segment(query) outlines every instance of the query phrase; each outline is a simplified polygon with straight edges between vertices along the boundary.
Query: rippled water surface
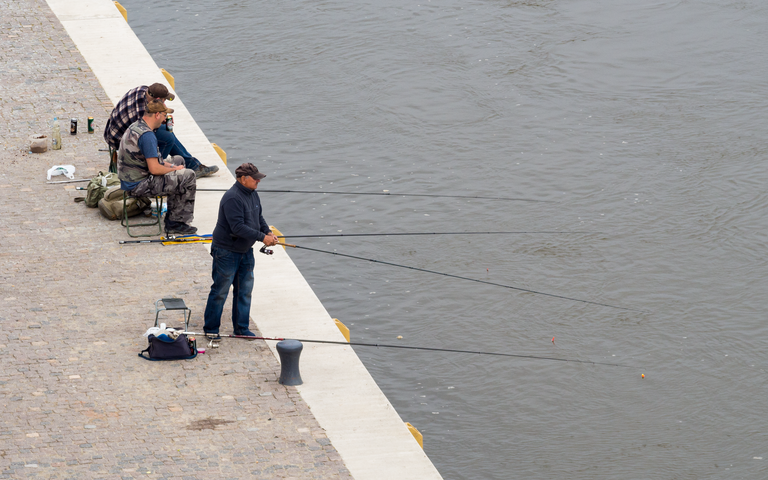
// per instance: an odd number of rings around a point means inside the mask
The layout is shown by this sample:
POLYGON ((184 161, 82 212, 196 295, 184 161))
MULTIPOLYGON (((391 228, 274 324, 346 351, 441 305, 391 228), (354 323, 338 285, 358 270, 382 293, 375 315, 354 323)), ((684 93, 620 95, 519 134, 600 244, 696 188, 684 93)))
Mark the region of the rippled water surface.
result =
POLYGON ((171 2, 121 0, 128 10, 130 23, 156 60, 176 77, 177 91, 209 138, 228 151, 230 168, 251 160, 269 175, 261 188, 500 196, 548 202, 503 201, 425 197, 262 194, 266 220, 291 234, 477 231, 565 231, 586 233, 484 236, 376 237, 296 240, 300 244, 630 309, 626 310, 492 286, 308 251, 289 252, 331 315, 348 324, 356 341, 421 345, 617 363, 625 367, 357 347, 357 352, 402 417, 424 433, 426 451, 445 479, 679 479, 768 477, 766 278, 766 169, 768 4, 756 0, 678 1, 579 0, 371 2, 219 0, 171 2))

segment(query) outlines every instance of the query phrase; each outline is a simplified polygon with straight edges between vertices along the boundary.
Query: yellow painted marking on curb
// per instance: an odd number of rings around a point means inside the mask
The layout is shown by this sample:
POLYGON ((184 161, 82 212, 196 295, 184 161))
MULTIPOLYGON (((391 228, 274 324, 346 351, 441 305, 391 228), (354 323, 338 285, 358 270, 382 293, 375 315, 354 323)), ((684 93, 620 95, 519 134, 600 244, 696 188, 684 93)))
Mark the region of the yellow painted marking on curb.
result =
POLYGON ((225 151, 215 143, 211 143, 211 144, 216 152, 217 152, 224 163, 226 166, 227 162, 227 155, 225 151))
POLYGON ((120 12, 124 18, 126 22, 128 21, 127 18, 127 11, 118 1, 114 1, 114 3, 116 7, 120 12))
POLYGON ((405 424, 409 430, 421 447, 423 450, 423 436, 413 425, 408 422, 405 422, 405 424))
POLYGON ((161 72, 169 83, 171 87, 171 88, 175 90, 175 80, 173 76, 163 68, 161 68, 161 72))
POLYGON ((348 327, 347 327, 340 321, 336 318, 333 319, 333 320, 345 338, 347 342, 350 342, 350 331, 348 327))

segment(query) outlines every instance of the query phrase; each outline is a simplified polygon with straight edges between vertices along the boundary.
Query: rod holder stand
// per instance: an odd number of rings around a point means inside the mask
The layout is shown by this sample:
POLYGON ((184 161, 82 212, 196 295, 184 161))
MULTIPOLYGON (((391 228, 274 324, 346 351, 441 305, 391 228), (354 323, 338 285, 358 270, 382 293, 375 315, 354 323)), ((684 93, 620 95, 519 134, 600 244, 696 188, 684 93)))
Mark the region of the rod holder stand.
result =
POLYGON ((291 386, 301 385, 303 382, 300 375, 299 364, 300 355, 303 348, 303 344, 296 340, 284 340, 277 343, 276 346, 281 362, 281 372, 279 380, 280 384, 291 386))

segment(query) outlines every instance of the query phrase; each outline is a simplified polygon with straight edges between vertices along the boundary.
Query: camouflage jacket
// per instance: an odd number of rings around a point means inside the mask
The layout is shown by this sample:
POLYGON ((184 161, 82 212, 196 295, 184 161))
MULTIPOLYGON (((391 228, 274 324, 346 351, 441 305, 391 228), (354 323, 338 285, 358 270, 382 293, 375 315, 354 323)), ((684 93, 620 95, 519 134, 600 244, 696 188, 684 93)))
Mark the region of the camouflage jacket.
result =
MULTIPOLYGON (((121 139, 118 155, 118 176, 121 181, 128 185, 134 184, 150 176, 148 165, 146 159, 138 145, 139 138, 145 133, 150 133, 154 134, 147 124, 143 119, 142 118, 130 125, 121 139)), ((158 148, 157 158, 160 159, 160 153, 158 148)))

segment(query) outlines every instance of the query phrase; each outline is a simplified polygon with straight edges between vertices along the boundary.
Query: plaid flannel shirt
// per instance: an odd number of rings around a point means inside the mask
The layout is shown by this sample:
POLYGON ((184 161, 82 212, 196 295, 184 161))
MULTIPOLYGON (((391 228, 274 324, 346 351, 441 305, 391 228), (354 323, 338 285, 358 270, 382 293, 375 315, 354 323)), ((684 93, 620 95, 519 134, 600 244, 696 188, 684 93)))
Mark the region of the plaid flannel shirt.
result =
POLYGON ((146 109, 146 95, 149 89, 149 86, 140 86, 127 92, 118 103, 113 110, 107 122, 104 133, 104 137, 109 146, 117 150, 119 147, 122 136, 131 124, 143 117, 146 109))

